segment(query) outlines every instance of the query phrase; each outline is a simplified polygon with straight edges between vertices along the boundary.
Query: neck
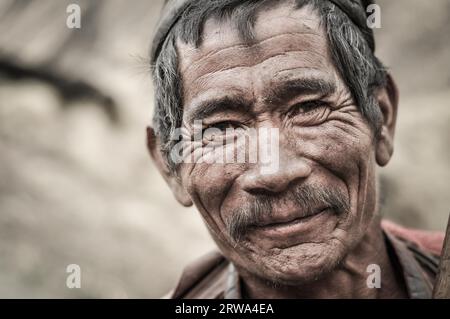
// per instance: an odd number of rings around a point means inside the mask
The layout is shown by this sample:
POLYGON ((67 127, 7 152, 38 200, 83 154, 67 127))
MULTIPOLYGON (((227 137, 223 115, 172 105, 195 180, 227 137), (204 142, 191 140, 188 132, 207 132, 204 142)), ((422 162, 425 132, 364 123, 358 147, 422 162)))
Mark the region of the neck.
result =
POLYGON ((253 276, 243 275, 242 280, 243 293, 250 298, 288 299, 293 298, 299 299, 320 298, 406 298, 407 296, 402 278, 397 274, 389 257, 386 245, 380 224, 380 220, 377 218, 370 225, 368 230, 358 245, 347 255, 342 263, 331 273, 316 281, 296 286, 273 286, 260 279, 253 276), (381 274, 381 288, 369 288, 367 284, 367 277, 372 274, 367 271, 367 266, 371 264, 376 264, 380 266, 381 274))

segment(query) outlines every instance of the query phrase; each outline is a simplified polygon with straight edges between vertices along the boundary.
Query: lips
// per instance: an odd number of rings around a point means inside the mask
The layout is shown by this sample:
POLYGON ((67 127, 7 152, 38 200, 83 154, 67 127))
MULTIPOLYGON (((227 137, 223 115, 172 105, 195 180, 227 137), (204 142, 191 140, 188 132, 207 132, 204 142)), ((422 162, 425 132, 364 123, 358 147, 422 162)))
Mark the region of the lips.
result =
POLYGON ((270 249, 274 248, 281 249, 293 247, 304 244, 316 244, 326 241, 329 236, 336 227, 339 219, 333 208, 329 208, 319 209, 307 214, 303 214, 302 217, 287 220, 282 222, 277 222, 282 219, 273 219, 272 223, 265 224, 265 226, 254 226, 249 230, 247 239, 262 249, 270 249))
POLYGON ((330 207, 319 207, 319 208, 305 212, 305 211, 296 210, 289 213, 278 214, 274 213, 268 218, 258 223, 255 227, 268 228, 279 227, 292 225, 306 220, 310 217, 317 215, 328 209, 330 207))

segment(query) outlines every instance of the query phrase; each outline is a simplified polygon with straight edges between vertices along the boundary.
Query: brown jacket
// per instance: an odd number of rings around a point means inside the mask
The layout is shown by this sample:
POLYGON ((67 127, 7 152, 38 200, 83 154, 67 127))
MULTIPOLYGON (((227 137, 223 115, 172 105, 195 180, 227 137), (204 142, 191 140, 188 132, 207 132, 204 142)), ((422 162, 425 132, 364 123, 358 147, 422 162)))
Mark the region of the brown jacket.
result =
MULTIPOLYGON (((432 232, 406 228, 385 220, 382 225, 388 247, 394 254, 396 260, 394 264, 401 268, 409 297, 414 299, 421 298, 431 298, 433 285, 438 269, 439 257, 442 249, 444 234, 439 232, 432 232)), ((164 298, 201 299, 241 299, 238 274, 231 263, 218 251, 212 251, 186 267, 175 289, 164 298)))

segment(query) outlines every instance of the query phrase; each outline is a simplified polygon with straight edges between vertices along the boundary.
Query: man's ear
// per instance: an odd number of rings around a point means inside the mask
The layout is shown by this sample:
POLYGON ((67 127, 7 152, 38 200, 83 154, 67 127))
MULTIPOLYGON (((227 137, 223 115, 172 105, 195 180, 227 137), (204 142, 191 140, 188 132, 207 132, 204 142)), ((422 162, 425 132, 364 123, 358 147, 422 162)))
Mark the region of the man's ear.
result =
POLYGON ((377 99, 382 115, 382 123, 376 145, 376 160, 379 166, 385 166, 389 161, 393 153, 394 145, 394 137, 397 115, 399 95, 397 86, 390 74, 387 74, 387 85, 377 92, 377 99))
POLYGON ((191 198, 185 189, 182 185, 180 181, 169 169, 161 151, 159 142, 152 127, 147 127, 147 147, 150 154, 152 158, 160 173, 171 189, 173 193, 176 198, 183 206, 188 207, 193 205, 191 198))

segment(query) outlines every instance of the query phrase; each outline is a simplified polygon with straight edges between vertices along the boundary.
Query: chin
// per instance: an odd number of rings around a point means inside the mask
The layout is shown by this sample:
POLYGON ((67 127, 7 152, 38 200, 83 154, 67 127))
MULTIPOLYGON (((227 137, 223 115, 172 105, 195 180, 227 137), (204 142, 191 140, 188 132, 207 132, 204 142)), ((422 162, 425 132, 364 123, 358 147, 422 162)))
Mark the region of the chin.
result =
POLYGON ((337 242, 326 242, 324 243, 306 243, 292 247, 270 251, 258 256, 252 256, 254 275, 273 285, 286 285, 290 286, 306 284, 321 279, 338 267, 345 257, 346 253, 341 244, 337 242))

